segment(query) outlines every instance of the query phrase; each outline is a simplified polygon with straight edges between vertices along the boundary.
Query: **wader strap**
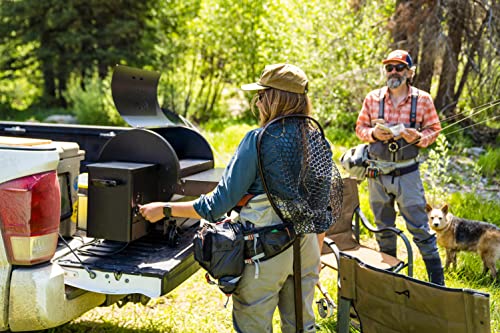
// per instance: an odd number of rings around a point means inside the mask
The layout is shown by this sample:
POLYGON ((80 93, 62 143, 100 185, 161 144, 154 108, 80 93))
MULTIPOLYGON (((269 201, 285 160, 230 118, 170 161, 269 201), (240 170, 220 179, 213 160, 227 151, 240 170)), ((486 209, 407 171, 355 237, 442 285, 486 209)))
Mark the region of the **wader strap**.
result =
POLYGON ((411 90, 412 94, 411 95, 411 103, 410 122, 410 126, 411 128, 415 128, 416 122, 416 109, 419 92, 418 89, 414 89, 412 86, 411 90))
POLYGON ((385 95, 382 95, 382 89, 380 89, 379 92, 379 110, 378 119, 384 119, 384 111, 385 95))
POLYGON ((295 311, 296 333, 303 333, 303 312, 302 299, 301 272, 300 241, 303 235, 297 235, 294 241, 293 246, 293 267, 294 275, 295 303, 295 311))

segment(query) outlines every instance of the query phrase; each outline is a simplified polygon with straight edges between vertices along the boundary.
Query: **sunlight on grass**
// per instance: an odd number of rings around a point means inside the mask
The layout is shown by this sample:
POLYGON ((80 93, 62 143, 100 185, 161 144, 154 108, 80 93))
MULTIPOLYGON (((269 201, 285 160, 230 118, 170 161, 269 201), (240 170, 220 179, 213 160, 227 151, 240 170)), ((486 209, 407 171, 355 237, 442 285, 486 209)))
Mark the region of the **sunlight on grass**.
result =
POLYGON ((214 132, 202 131, 203 135, 211 145, 214 151, 215 163, 215 167, 225 167, 228 163, 231 157, 234 153, 239 143, 247 132, 256 127, 244 124, 246 125, 234 125, 226 127, 222 131, 214 132))

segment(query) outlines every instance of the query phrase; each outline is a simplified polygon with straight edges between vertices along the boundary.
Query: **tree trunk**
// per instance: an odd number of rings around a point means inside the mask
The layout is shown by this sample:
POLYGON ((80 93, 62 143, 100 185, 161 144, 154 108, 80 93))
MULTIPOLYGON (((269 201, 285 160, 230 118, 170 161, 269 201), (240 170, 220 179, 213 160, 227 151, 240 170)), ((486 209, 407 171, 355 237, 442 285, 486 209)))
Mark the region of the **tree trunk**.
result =
POLYGON ((442 58, 442 68, 440 76, 438 92, 435 101, 436 108, 442 112, 447 118, 454 114, 457 101, 455 98, 455 89, 459 60, 459 56, 462 46, 462 39, 465 29, 465 18, 467 15, 467 6, 465 2, 461 0, 454 0, 449 3, 447 23, 448 37, 444 46, 445 49, 442 58))
POLYGON ((420 89, 429 92, 431 87, 432 80, 434 73, 434 66, 438 55, 438 51, 441 46, 441 32, 440 18, 442 14, 442 8, 435 4, 428 9, 427 18, 424 24, 421 35, 422 47, 418 63, 418 71, 414 79, 414 85, 420 89))
MULTIPOLYGON (((54 66, 55 60, 46 56, 44 56, 41 53, 39 56, 43 78, 44 84, 43 82, 44 87, 42 95, 42 99, 44 104, 51 105, 56 98, 56 94, 55 71, 54 66)), ((44 45, 48 44, 50 37, 46 34, 42 34, 40 41, 41 46, 40 49, 42 50, 44 49, 44 45)))
POLYGON ((435 45, 438 40, 440 29, 439 13, 440 8, 435 1, 429 0, 396 0, 396 10, 393 16, 390 28, 394 41, 392 47, 407 50, 413 58, 414 64, 418 64, 418 72, 414 78, 414 85, 425 91, 429 91, 434 71, 435 52, 439 46, 435 45))

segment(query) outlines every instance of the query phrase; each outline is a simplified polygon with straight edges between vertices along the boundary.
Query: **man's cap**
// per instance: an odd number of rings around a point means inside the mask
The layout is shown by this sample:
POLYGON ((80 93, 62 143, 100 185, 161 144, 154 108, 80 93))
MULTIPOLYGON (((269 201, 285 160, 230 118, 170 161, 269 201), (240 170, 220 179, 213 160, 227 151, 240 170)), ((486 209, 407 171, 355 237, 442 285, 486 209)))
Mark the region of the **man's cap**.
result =
POLYGON ((289 92, 298 93, 302 94, 307 92, 308 84, 308 80, 306 74, 299 67, 289 64, 274 64, 265 66, 265 67, 258 81, 254 83, 242 85, 241 89, 248 91, 268 89, 273 88, 289 92))
POLYGON ((394 61, 402 63, 406 65, 410 68, 413 66, 413 62, 411 57, 407 51, 401 50, 397 50, 390 52, 386 59, 383 60, 382 63, 385 64, 389 62, 394 61))

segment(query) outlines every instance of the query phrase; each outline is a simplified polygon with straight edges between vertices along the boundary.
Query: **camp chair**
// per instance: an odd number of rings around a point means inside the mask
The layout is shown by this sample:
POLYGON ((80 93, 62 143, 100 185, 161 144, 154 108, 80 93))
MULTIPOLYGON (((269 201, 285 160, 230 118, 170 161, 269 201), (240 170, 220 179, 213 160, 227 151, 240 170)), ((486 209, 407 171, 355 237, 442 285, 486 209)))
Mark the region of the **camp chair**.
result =
MULTIPOLYGON (((327 230, 321 257, 322 268, 327 267, 338 270, 339 258, 339 253, 345 253, 353 257, 357 258, 361 261, 375 267, 395 272, 398 272, 407 267, 408 276, 413 276, 413 252, 409 241, 402 231, 396 228, 388 227, 379 229, 371 225, 359 207, 359 197, 358 193, 357 180, 353 178, 343 178, 343 201, 341 214, 340 218, 331 228, 327 230), (394 233, 402 239, 406 247, 407 255, 407 262, 390 255, 360 244, 360 221, 370 231, 376 233, 388 230, 394 233)), ((319 281, 317 286, 324 298, 317 301, 318 312, 323 319, 332 316, 336 304, 327 291, 319 281)))
POLYGON ((351 306, 356 313, 362 333, 395 333, 399 332, 410 333, 490 333, 490 320, 489 295, 474 290, 449 288, 426 282, 368 265, 353 257, 340 252, 340 285, 338 297, 339 306, 338 313, 338 333, 349 333, 350 316, 351 306))
POLYGON ((341 217, 331 228, 327 230, 321 257, 323 267, 326 266, 338 270, 339 257, 338 252, 345 253, 353 257, 357 258, 361 261, 377 268, 398 272, 407 267, 408 276, 413 276, 413 254, 410 242, 401 230, 391 227, 377 228, 370 224, 368 220, 360 209, 357 182, 355 178, 343 178, 343 203, 341 217), (390 255, 360 244, 360 222, 371 232, 377 233, 388 230, 394 233, 402 239, 406 247, 407 255, 407 262, 390 255))

